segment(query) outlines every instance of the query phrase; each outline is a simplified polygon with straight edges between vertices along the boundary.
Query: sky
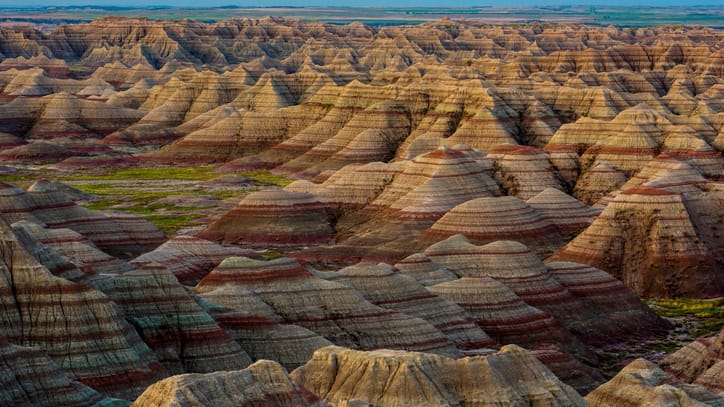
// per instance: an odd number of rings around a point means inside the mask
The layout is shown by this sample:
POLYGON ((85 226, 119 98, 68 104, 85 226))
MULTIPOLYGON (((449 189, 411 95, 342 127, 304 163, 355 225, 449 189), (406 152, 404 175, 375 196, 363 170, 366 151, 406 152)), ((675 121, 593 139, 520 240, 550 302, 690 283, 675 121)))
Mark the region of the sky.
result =
POLYGON ((140 6, 157 5, 183 7, 211 7, 229 5, 246 7, 285 6, 319 6, 326 7, 330 6, 361 7, 465 7, 488 6, 523 6, 546 5, 598 5, 621 6, 691 6, 695 5, 716 6, 724 6, 724 0, 518 0, 514 1, 494 0, 378 0, 208 0, 204 1, 198 0, 20 0, 0 0, 0 7, 34 7, 80 5, 113 6, 136 7, 140 6))

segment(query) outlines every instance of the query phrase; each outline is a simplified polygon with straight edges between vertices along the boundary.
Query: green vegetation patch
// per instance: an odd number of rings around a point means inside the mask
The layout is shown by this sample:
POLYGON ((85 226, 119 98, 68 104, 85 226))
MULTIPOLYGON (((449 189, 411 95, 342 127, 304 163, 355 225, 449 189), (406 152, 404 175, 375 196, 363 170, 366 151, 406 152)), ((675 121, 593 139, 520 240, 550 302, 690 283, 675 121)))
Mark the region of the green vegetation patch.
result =
POLYGON ((102 199, 100 200, 96 200, 83 205, 86 208, 92 210, 104 210, 112 208, 114 206, 121 204, 123 201, 115 199, 102 199))
POLYGON ((214 172, 215 166, 192 166, 188 167, 146 167, 126 169, 116 171, 102 174, 95 174, 75 176, 64 178, 67 180, 96 180, 100 181, 105 180, 162 180, 166 179, 181 180, 208 180, 218 177, 218 174, 214 172))
POLYGON ((273 174, 267 170, 255 170, 253 171, 249 171, 238 173, 241 175, 253 179, 258 182, 263 184, 272 185, 283 187, 290 184, 295 180, 287 178, 283 175, 273 174))
POLYGON ((119 186, 111 183, 89 184, 69 183, 72 187, 91 194, 106 196, 124 196, 134 200, 145 201, 149 201, 170 196, 186 193, 185 191, 160 191, 138 190, 126 188, 119 188, 119 186))
POLYGON ((193 226, 197 224, 195 221, 203 217, 203 215, 197 214, 173 214, 171 215, 150 215, 144 216, 145 219, 152 223, 166 234, 166 236, 170 237, 174 236, 177 231, 182 228, 193 226))
POLYGON ((724 325, 724 297, 720 298, 708 300, 694 299, 652 299, 646 300, 646 303, 661 316, 670 318, 685 317, 697 319, 700 325, 692 334, 697 337, 719 332, 724 325))
POLYGON ((6 174, 4 175, 0 175, 0 182, 7 182, 12 183, 25 180, 27 177, 26 175, 14 174, 6 174))

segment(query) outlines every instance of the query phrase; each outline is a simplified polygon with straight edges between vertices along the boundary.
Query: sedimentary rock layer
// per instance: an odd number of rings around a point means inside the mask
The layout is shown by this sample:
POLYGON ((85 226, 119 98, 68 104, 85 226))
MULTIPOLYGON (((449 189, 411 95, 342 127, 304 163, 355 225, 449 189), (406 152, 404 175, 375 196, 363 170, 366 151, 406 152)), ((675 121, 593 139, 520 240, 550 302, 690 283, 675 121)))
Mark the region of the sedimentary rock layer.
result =
POLYGON ((483 357, 468 357, 455 360, 443 356, 411 352, 384 350, 364 352, 335 347, 321 348, 307 364, 292 372, 293 379, 332 405, 343 405, 345 401, 358 400, 362 403, 393 406, 412 405, 430 405, 451 406, 463 404, 473 406, 496 404, 528 406, 560 405, 581 406, 586 404, 574 390, 562 383, 528 352, 517 346, 511 345, 502 348, 498 353, 483 357))
POLYGON ((429 351, 453 355, 459 354, 450 340, 429 322, 377 306, 369 302, 353 289, 339 283, 324 280, 315 276, 292 259, 284 258, 268 261, 232 257, 225 260, 196 286, 195 292, 204 293, 226 286, 247 288, 252 291, 284 318, 285 322, 300 325, 315 332, 336 344, 364 349, 391 348, 429 351))
POLYGON ((203 405, 230 406, 257 406, 320 407, 324 405, 318 397, 296 383, 278 363, 271 361, 259 361, 243 370, 217 372, 205 374, 189 374, 174 376, 156 383, 149 387, 132 405, 140 407, 147 406, 184 406, 203 405))
POLYGON ((634 406, 673 406, 701 406, 719 405, 724 399, 698 386, 688 385, 678 382, 651 362, 644 359, 636 359, 619 372, 615 377, 586 396, 586 401, 593 407, 602 407, 627 405, 634 406))

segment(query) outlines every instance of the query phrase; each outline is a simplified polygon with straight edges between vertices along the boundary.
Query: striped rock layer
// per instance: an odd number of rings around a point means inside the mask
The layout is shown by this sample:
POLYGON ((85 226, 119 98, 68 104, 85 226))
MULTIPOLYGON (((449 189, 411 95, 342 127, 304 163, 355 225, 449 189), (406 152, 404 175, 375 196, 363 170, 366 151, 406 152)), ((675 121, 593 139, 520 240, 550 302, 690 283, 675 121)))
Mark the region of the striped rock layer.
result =
POLYGON ((564 242, 561 229, 543 214, 519 198, 512 196, 490 198, 479 198, 470 200, 453 208, 431 226, 428 232, 433 236, 443 238, 458 234, 463 234, 476 242, 487 243, 505 239, 513 239, 525 242, 532 246, 538 246, 540 251, 549 253, 564 242))
POLYGON ((592 265, 611 273, 642 296, 717 296, 724 292, 723 270, 721 265, 722 253, 722 239, 716 237, 721 212, 722 194, 716 191, 693 194, 683 194, 664 189, 643 186, 628 189, 617 195, 588 228, 553 256, 556 260, 568 260, 592 265))
POLYGON ((115 274, 132 270, 133 267, 115 257, 109 255, 99 249, 84 236, 70 229, 54 229, 44 228, 37 224, 26 221, 22 221, 12 224, 13 229, 16 234, 25 233, 69 260, 71 264, 83 272, 83 278, 90 278, 99 274, 115 274))
POLYGON ((430 405, 449 406, 460 405, 481 406, 493 404, 517 406, 533 406, 556 405, 585 406, 585 402, 573 389, 562 383, 527 351, 514 345, 510 345, 489 356, 469 357, 454 359, 439 355, 411 352, 387 350, 364 352, 336 347, 328 347, 318 350, 307 364, 292 372, 293 379, 332 405, 345 405, 344 401, 358 400, 369 405, 430 405))
POLYGON ((724 391, 724 335, 722 331, 717 335, 707 338, 701 338, 685 346, 663 359, 660 364, 666 371, 686 382, 699 385, 721 395, 724 391))
POLYGON ((274 361, 259 361, 242 370, 225 371, 203 374, 188 374, 173 376, 158 382, 149 387, 132 405, 137 407, 213 405, 219 406, 308 407, 320 407, 324 405, 319 398, 292 380, 284 368, 274 361))
POLYGON ((204 230, 198 236, 209 240, 238 243, 284 245, 297 245, 327 243, 332 239, 333 231, 328 213, 323 205, 310 194, 306 193, 284 191, 274 189, 249 194, 234 208, 204 230))
POLYGON ((129 323, 133 326, 143 340, 156 354, 158 359, 172 375, 189 372, 205 373, 219 370, 237 370, 245 367, 250 363, 250 359, 235 340, 219 326, 211 316, 206 313, 169 271, 159 267, 146 266, 148 268, 131 271, 118 276, 93 280, 90 284, 105 294, 120 307, 129 323))
POLYGON ((0 311, 0 328, 9 342, 17 345, 34 347, 44 350, 51 359, 72 378, 101 392, 123 398, 133 398, 151 383, 166 374, 165 369, 150 349, 127 322, 118 308, 106 296, 92 288, 54 276, 24 250, 7 224, 0 222, 0 238, 3 249, 3 259, 0 263, 0 293, 3 305, 0 311))
POLYGON ((3 338, 0 342, 0 380, 3 390, 0 394, 0 401, 3 405, 26 406, 53 406, 62 405, 85 406, 111 405, 115 402, 122 406, 124 401, 107 398, 89 387, 73 380, 64 372, 45 354, 37 348, 20 346, 9 343, 3 338))
POLYGON ((98 247, 113 255, 140 254, 156 247, 165 240, 163 233, 148 222, 137 216, 126 214, 105 213, 89 210, 80 206, 56 184, 39 180, 26 191, 8 184, 0 184, 0 213, 6 221, 13 223, 17 221, 24 220, 42 225, 52 229, 70 229, 86 237, 98 247))
MULTIPOLYGON (((425 254, 430 261, 441 265, 458 277, 469 278, 470 285, 454 278, 428 288, 445 298, 450 299, 467 309, 465 305, 455 299, 460 296, 460 300, 474 308, 479 301, 483 315, 501 323, 502 334, 509 328, 513 337, 521 335, 512 342, 522 341, 545 342, 545 335, 536 336, 539 332, 516 328, 519 319, 496 316, 496 310, 515 316, 516 312, 528 315, 543 327, 559 332, 552 336, 572 345, 570 333, 586 343, 605 343, 611 341, 611 335, 642 335, 667 328, 668 324, 656 316, 628 289, 608 274, 592 267, 574 263, 553 263, 545 264, 523 244, 509 241, 500 241, 481 246, 474 245, 462 236, 454 236, 427 248, 425 254), (497 294, 487 296, 482 293, 488 289, 497 294), (474 284, 480 285, 480 292, 474 288, 474 284)), ((483 327, 491 336, 496 337, 488 328, 483 327)))
POLYGON ((473 349, 487 347, 496 344, 486 333, 481 330, 462 308, 455 304, 441 298, 427 290, 412 278, 394 272, 391 266, 383 263, 378 265, 370 264, 360 264, 342 269, 324 276, 328 280, 339 282, 355 289, 359 292, 369 301, 381 307, 401 312, 427 321, 437 328, 451 340, 460 349, 473 349))
POLYGON ((287 258, 265 261, 231 257, 225 260, 196 286, 195 292, 202 294, 224 286, 241 287, 252 291, 268 304, 288 323, 299 325, 316 333, 336 344, 363 349, 393 348, 437 352, 442 354, 457 355, 458 351, 444 334, 427 321, 377 306, 369 302, 355 290, 337 282, 327 281, 315 276, 292 259, 287 258))
POLYGON ((683 384, 677 381, 650 361, 639 358, 630 363, 608 382, 599 387, 585 397, 591 407, 635 406, 645 407, 650 406, 693 406, 702 407, 721 404, 724 399, 698 386, 683 384))
POLYGON ((163 265, 167 269, 183 284, 192 286, 197 284, 203 277, 227 257, 238 256, 255 257, 254 251, 224 246, 205 240, 190 236, 178 236, 169 240, 150 252, 144 254, 130 261, 133 266, 142 267, 149 264, 163 265))
POLYGON ((248 289, 236 286, 227 285, 199 294, 205 302, 204 307, 223 329, 237 341, 252 359, 257 360, 265 359, 277 361, 287 369, 295 369, 308 361, 316 349, 333 344, 328 340, 310 330, 299 325, 285 323, 283 317, 278 314, 257 295, 248 289))

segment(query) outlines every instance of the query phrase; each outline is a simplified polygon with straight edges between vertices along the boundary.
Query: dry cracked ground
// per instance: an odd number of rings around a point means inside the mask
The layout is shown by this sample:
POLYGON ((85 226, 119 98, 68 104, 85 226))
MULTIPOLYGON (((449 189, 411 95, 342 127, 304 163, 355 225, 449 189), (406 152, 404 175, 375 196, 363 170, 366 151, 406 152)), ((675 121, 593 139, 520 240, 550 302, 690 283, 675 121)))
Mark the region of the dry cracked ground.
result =
POLYGON ((724 406, 724 84, 724 31, 698 27, 623 28, 549 24, 491 25, 447 19, 416 26, 335 25, 273 17, 224 20, 216 23, 115 18, 58 27, 0 25, 0 335, 0 404, 21 406, 190 405, 307 406, 724 406))

